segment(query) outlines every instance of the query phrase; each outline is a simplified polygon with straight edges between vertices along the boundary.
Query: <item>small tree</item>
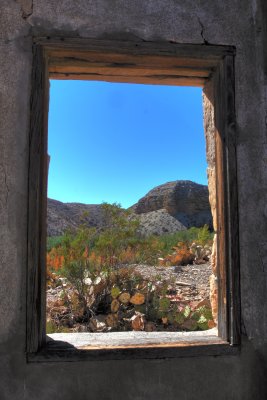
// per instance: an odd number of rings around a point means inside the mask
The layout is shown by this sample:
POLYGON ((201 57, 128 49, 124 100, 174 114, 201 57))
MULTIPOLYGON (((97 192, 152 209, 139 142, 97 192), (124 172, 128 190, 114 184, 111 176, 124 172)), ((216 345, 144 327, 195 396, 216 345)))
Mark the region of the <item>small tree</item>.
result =
POLYGON ((105 226, 95 243, 95 251, 102 256, 107 264, 112 267, 121 262, 120 255, 129 248, 134 247, 140 240, 138 237, 137 232, 139 225, 139 220, 131 218, 130 211, 122 209, 120 205, 116 203, 113 204, 103 203, 102 208, 104 216, 105 226))

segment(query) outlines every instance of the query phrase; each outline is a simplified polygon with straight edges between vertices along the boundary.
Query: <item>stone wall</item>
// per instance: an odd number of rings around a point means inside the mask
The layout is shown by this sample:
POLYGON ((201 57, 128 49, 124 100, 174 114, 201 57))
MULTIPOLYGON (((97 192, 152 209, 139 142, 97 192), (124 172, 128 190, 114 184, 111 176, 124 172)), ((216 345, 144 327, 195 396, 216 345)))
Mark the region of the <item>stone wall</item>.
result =
MULTIPOLYGON (((83 0, 0 0, 0 224, 0 351, 1 355, 0 376, 0 397, 4 400, 97 399, 110 400, 120 398, 132 400, 150 399, 183 400, 215 399, 220 400, 262 400, 267 398, 267 240, 267 171, 267 123, 266 15, 263 11, 266 2, 258 0, 83 0), (242 342, 239 354, 233 355, 186 357, 171 359, 74 362, 66 363, 27 363, 25 352, 26 332, 27 219, 28 187, 29 133, 31 90, 32 46, 34 36, 51 36, 116 39, 137 41, 156 41, 213 45, 232 45, 236 47, 235 69, 237 132, 236 142, 237 152, 239 227, 240 239, 240 266, 242 342)), ((209 172, 209 184, 211 188, 213 173, 212 168, 209 172)))
MULTIPOLYGON (((207 84, 203 93, 203 114, 204 130, 206 142, 206 157, 208 166, 207 171, 209 195, 209 201, 211 209, 214 231, 217 232, 217 220, 216 195, 217 197, 216 188, 216 164, 215 143, 214 100, 213 91, 211 85, 207 84)), ((217 264, 217 234, 214 234, 211 261, 212 273, 210 277, 210 298, 213 316, 215 323, 218 323, 218 287, 217 264)))

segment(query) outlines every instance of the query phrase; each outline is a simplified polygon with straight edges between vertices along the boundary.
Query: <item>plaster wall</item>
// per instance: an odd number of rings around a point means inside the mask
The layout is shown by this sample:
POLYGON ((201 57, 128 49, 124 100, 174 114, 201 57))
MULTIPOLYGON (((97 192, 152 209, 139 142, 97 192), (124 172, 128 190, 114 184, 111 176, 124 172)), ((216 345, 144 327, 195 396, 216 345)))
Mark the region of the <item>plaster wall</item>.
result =
POLYGON ((197 399, 238 400, 263 400, 267 398, 267 207, 267 98, 266 37, 266 8, 264 1, 253 0, 34 0, 0 0, 0 283, 0 400, 95 399, 110 400, 120 398, 127 399, 193 400, 197 399), (31 86, 32 36, 60 36, 115 39, 141 41, 172 41, 180 43, 231 45, 236 47, 235 72, 236 76, 237 156, 240 234, 242 330, 242 347, 239 355, 213 357, 209 356, 162 360, 139 360, 44 364, 27 364, 25 354, 27 239, 27 203, 29 119, 31 86))

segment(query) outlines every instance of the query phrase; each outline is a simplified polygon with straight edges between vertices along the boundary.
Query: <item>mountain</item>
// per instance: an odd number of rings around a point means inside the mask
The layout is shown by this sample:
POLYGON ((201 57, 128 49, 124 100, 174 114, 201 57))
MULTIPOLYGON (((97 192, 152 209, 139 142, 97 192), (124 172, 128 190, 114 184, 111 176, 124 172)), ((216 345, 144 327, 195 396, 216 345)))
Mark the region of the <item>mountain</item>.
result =
POLYGON ((48 198, 47 209, 47 232, 48 236, 55 236, 62 235, 67 228, 77 228, 82 222, 86 222, 87 226, 97 227, 103 225, 103 218, 100 204, 67 203, 62 202, 48 198))
MULTIPOLYGON (((140 222, 140 233, 145 236, 152 234, 161 235, 165 233, 171 233, 185 229, 194 226, 199 227, 207 224, 212 228, 212 220, 208 196, 208 190, 207 186, 198 184, 191 181, 178 181, 168 182, 154 188, 150 191, 136 203, 130 209, 135 217, 139 218, 140 222)), ((76 228, 80 225, 81 221, 85 222, 88 226, 101 227, 104 222, 101 208, 101 204, 64 203, 52 199, 48 199, 47 222, 47 226, 48 236, 55 236, 62 235, 67 227, 76 228)))
POLYGON ((212 218, 210 209, 208 187, 188 180, 177 180, 160 185, 154 188, 150 191, 135 204, 130 208, 137 214, 147 214, 151 212, 163 209, 187 228, 193 226, 200 227, 206 224, 212 227, 212 218))

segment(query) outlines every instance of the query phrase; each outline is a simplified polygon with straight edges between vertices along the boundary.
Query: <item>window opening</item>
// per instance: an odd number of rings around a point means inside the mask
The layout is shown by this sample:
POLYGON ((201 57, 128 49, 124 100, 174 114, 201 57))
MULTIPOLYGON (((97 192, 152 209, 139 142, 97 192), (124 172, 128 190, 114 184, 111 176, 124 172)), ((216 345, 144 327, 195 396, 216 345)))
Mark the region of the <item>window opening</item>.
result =
POLYGON ((216 327, 217 317, 214 305, 212 310, 209 281, 212 274, 211 259, 214 233, 209 200, 201 88, 88 81, 61 81, 51 80, 50 85, 50 105, 48 137, 49 165, 47 227, 47 333, 86 332, 177 332, 206 331, 216 327))

